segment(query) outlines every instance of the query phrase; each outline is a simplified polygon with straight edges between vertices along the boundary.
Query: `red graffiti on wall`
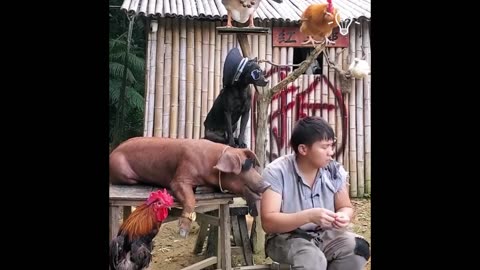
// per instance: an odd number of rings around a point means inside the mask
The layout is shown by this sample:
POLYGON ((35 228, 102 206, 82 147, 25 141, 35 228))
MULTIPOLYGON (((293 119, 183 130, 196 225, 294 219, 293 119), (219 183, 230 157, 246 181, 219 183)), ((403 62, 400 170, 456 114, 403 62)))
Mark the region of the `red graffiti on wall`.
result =
MULTIPOLYGON (((313 113, 324 109, 330 111, 335 109, 335 105, 326 103, 310 103, 306 102, 309 93, 311 93, 321 81, 325 82, 328 87, 334 94, 339 105, 342 117, 342 138, 341 145, 337 150, 337 155, 343 152, 345 146, 348 118, 345 105, 343 100, 343 96, 340 90, 335 88, 325 75, 321 74, 322 75, 316 75, 314 81, 308 85, 306 89, 301 92, 296 94, 294 100, 287 103, 287 95, 298 91, 300 87, 293 85, 283 89, 277 93, 272 97, 272 101, 278 99, 279 108, 271 112, 268 121, 271 127, 272 122, 280 118, 279 123, 279 127, 270 128, 278 150, 283 149, 286 143, 287 131, 287 112, 296 109, 296 116, 295 121, 307 116, 306 110, 311 109, 313 113)), ((267 78, 278 72, 279 72, 280 81, 284 79, 290 69, 289 67, 283 67, 279 68, 275 67, 265 72, 265 77, 267 78)), ((278 153, 270 153, 267 157, 271 161, 278 157, 278 153)))

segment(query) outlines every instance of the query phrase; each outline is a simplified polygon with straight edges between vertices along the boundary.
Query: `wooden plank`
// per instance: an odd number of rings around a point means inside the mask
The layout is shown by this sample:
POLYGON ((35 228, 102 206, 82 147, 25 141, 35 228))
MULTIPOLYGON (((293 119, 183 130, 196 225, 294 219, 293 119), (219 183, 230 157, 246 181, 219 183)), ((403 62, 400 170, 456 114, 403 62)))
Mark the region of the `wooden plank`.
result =
MULTIPOLYGON (((146 200, 152 191, 163 189, 163 187, 152 186, 146 185, 110 185, 109 192, 110 200, 130 200, 135 201, 142 200, 146 200)), ((212 192, 208 193, 194 194, 197 201, 207 200, 214 199, 232 199, 238 196, 229 193, 212 192)), ((173 193, 168 189, 167 189, 169 193, 173 193)))
POLYGON ((120 226, 120 207, 112 206, 109 208, 110 222, 110 237, 109 241, 116 237, 117 234, 120 226))
POLYGON ((197 237, 193 252, 195 253, 193 254, 199 254, 202 252, 203 248, 208 232, 208 230, 209 224, 205 222, 197 221, 200 227, 198 236, 197 237))
POLYGON ((126 220, 130 214, 131 214, 132 210, 131 206, 124 206, 123 209, 123 220, 126 220))
POLYGON ((244 215, 242 216, 237 216, 238 220, 238 224, 240 231, 241 240, 243 251, 245 261, 247 265, 253 265, 253 258, 252 247, 250 242, 250 238, 249 238, 247 225, 246 221, 246 217, 244 215))
POLYGON ((110 185, 109 193, 110 199, 117 199, 138 200, 140 199, 144 201, 153 190, 153 186, 135 185, 128 186, 124 185, 110 185))
POLYGON ((230 205, 230 216, 248 215, 248 206, 240 206, 230 205))
POLYGON ((211 224, 217 226, 219 226, 219 218, 214 216, 209 215, 202 213, 196 213, 197 219, 197 221, 204 223, 211 224))
MULTIPOLYGON (((207 257, 214 256, 217 254, 217 250, 218 250, 217 246, 218 238, 218 231, 219 231, 217 226, 211 226, 209 229, 209 234, 207 242, 207 246, 206 255, 207 257)), ((214 212, 208 213, 214 215, 218 215, 218 211, 212 211, 214 212)), ((221 266, 219 265, 217 265, 217 268, 221 266)), ((220 261, 220 257, 218 257, 219 259, 220 261)))
MULTIPOLYGON (((213 206, 218 207, 218 205, 223 204, 227 204, 234 203, 232 199, 225 198, 223 199, 210 199, 198 201, 197 200, 196 205, 197 207, 202 206, 213 206)), ((144 203, 146 199, 142 199, 140 200, 110 200, 110 205, 113 206, 138 206, 144 203)), ((182 205, 178 202, 173 202, 175 203, 171 206, 174 207, 180 207, 181 209, 182 205)))
POLYGON ((232 229, 234 242, 236 246, 241 248, 241 236, 239 227, 238 218, 237 216, 232 216, 230 217, 232 229))
POLYGON ((213 257, 208 258, 194 264, 184 268, 181 270, 198 270, 203 269, 211 265, 214 265, 217 261, 217 257, 215 256, 211 256, 213 257))
POLYGON ((266 27, 228 27, 224 26, 222 27, 216 27, 217 34, 221 35, 222 34, 253 34, 251 35, 260 34, 269 34, 269 32, 270 28, 266 27))
MULTIPOLYGON (((249 266, 235 267, 234 270, 262 270, 277 269, 277 268, 271 268, 271 266, 269 265, 251 265, 253 266, 249 266)), ((287 269, 289 268, 284 268, 287 269)))
POLYGON ((220 221, 220 226, 221 244, 220 248, 222 256, 221 259, 221 269, 227 270, 231 270, 231 255, 230 232, 231 229, 230 224, 229 205, 221 205, 219 213, 220 221))
POLYGON ((195 212, 200 213, 204 213, 220 209, 218 205, 202 205, 204 206, 199 206, 195 208, 195 212))

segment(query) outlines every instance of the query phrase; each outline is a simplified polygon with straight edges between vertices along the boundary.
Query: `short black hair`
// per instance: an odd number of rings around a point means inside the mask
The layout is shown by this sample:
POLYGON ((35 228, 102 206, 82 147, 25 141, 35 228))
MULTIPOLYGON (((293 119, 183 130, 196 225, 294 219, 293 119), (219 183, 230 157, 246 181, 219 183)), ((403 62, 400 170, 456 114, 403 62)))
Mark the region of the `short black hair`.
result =
POLYGON ((332 128, 323 118, 316 116, 308 116, 297 121, 293 130, 290 140, 290 145, 298 155, 298 145, 303 144, 310 146, 317 141, 326 140, 335 140, 335 136, 334 132, 332 128))

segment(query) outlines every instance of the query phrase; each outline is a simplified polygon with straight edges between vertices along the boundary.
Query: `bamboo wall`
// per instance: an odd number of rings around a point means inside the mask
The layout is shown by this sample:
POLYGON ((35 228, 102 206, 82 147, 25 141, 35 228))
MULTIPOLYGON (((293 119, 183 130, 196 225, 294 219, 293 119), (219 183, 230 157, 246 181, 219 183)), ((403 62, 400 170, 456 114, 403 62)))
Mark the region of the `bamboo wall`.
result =
MULTIPOLYGON (((200 138, 204 136, 203 122, 221 88, 224 61, 229 50, 234 47, 241 48, 234 35, 217 35, 214 29, 222 23, 218 21, 195 21, 176 18, 159 18, 157 22, 152 19, 147 45, 146 74, 146 100, 144 136, 155 136, 181 138, 200 138)), ((350 93, 343 96, 348 114, 348 126, 343 128, 339 107, 331 87, 340 88, 340 83, 334 70, 328 67, 324 56, 322 75, 303 75, 274 97, 269 110, 271 121, 267 134, 267 159, 271 161, 277 157, 292 152, 287 142, 295 122, 301 115, 319 115, 329 122, 335 131, 340 145, 343 131, 348 133, 345 151, 337 158, 350 173, 350 193, 352 197, 360 197, 370 192, 371 173, 370 98, 370 77, 360 80, 354 79, 350 93)), ((363 22, 359 25, 353 23, 350 27, 350 47, 342 51, 342 48, 327 48, 330 59, 346 70, 354 57, 365 58, 370 62, 369 22, 363 22)), ((278 64, 293 64, 294 48, 288 47, 272 47, 272 35, 250 35, 251 54, 259 59, 266 59, 278 64)), ((255 139, 250 119, 246 132, 246 144, 253 149, 255 139)), ((269 77, 271 87, 276 84, 290 71, 277 71, 269 77)), ((269 63, 262 63, 261 67, 267 72, 273 68, 269 63)), ((257 26, 272 27, 272 23, 256 22, 257 26)), ((251 111, 255 113, 254 103, 251 111)))

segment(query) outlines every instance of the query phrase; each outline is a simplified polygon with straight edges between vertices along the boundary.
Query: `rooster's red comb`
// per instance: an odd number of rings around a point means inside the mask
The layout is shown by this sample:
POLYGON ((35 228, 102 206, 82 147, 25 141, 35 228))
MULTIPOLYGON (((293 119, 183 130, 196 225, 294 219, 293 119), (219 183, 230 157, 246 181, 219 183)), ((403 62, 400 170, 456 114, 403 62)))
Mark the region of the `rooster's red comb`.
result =
POLYGON ((332 10, 332 0, 327 0, 328 4, 327 11, 330 13, 334 12, 332 10))
POLYGON ((157 201, 161 201, 162 203, 165 207, 169 207, 172 205, 173 205, 174 198, 168 193, 166 189, 163 189, 163 192, 162 190, 158 190, 150 194, 148 199, 147 200, 147 205, 149 205, 157 201))

